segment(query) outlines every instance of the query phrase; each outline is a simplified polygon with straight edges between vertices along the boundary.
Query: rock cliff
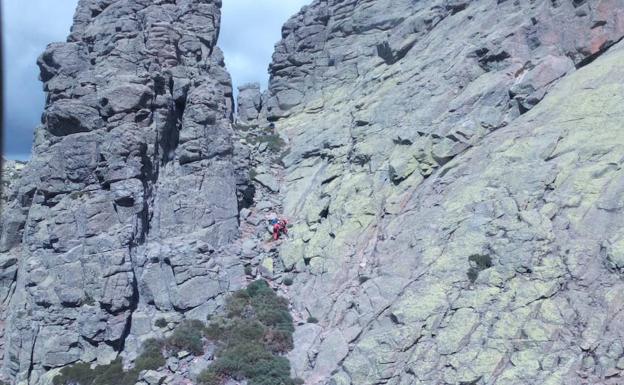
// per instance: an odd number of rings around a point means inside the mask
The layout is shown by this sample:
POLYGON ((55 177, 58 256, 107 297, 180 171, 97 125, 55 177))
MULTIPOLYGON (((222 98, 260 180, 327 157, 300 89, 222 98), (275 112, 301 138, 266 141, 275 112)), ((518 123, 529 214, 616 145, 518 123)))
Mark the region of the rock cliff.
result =
POLYGON ((294 220, 293 238, 280 249, 282 266, 296 275, 290 291, 295 311, 314 316, 321 322, 298 327, 291 359, 296 373, 310 383, 353 384, 546 384, 619 383, 623 381, 621 238, 624 222, 622 156, 624 137, 620 125, 622 87, 613 80, 621 77, 624 46, 617 44, 624 35, 624 1, 346 1, 316 0, 283 26, 283 40, 276 46, 264 114, 289 139, 283 186, 285 215, 294 220))
POLYGON ((38 61, 47 98, 41 126, 37 128, 33 156, 18 181, 8 193, 11 203, 3 207, 0 248, 2 314, 0 320, 0 346, 3 376, 15 383, 45 383, 56 373, 56 369, 78 360, 105 363, 122 351, 131 356, 144 339, 167 331, 153 325, 160 316, 172 324, 183 318, 206 318, 219 303, 223 294, 243 285, 243 269, 238 259, 223 250, 238 234, 237 183, 231 125, 233 111, 232 86, 217 42, 221 1, 176 0, 80 0, 68 42, 51 44, 38 61))
POLYGON ((217 45, 220 0, 81 0, 68 43, 52 44, 38 61, 48 98, 42 124, 37 130, 33 158, 9 189, 1 220, 0 259, 2 375, 15 383, 48 383, 60 367, 76 361, 107 363, 120 354, 131 362, 143 340, 163 335, 184 318, 204 320, 219 308, 224 294, 244 286, 245 279, 263 276, 289 298, 297 325, 290 360, 294 375, 311 384, 352 385, 379 384, 618 384, 624 382, 624 200, 624 134, 618 120, 624 113, 624 41, 624 1, 402 0, 315 0, 285 24, 271 64, 269 88, 263 95, 256 84, 240 86, 237 118, 233 116, 231 84, 217 45), (273 212, 282 212, 292 223, 287 240, 268 243, 264 219, 273 212), (155 325, 161 317, 168 327, 155 325))

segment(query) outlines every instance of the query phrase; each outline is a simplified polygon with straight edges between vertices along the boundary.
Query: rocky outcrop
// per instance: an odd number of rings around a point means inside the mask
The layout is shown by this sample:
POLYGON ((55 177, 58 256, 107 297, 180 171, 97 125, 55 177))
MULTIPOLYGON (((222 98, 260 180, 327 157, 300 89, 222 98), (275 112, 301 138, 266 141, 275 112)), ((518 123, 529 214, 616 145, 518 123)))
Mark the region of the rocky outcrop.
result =
MULTIPOLYGON (((256 84, 239 87, 237 129, 232 129, 232 88, 216 42, 219 26, 219 0, 81 0, 68 43, 51 45, 38 61, 48 98, 42 125, 37 131, 33 158, 7 190, 0 222, 0 347, 3 377, 19 384, 47 384, 62 366, 76 361, 105 363, 120 355, 130 364, 144 339, 166 335, 183 318, 205 319, 220 306, 225 293, 241 286, 246 278, 264 277, 290 299, 297 327, 290 359, 294 374, 310 384, 620 384, 624 375, 623 313, 624 137, 619 126, 624 92, 617 80, 624 77, 624 1, 400 0, 316 0, 285 24, 270 69, 269 90, 263 95, 256 84), (288 238, 269 243, 265 219, 284 214, 292 224, 288 238)), ((192 358, 182 357, 162 372, 142 373, 145 382, 173 384, 193 380, 192 358)), ((202 369, 210 362, 209 352, 200 362, 202 369)))
POLYGON ((285 24, 271 67, 269 93, 262 112, 289 141, 281 190, 287 217, 293 221, 292 239, 281 247, 279 265, 295 277, 289 290, 296 314, 318 318, 320 323, 298 326, 291 360, 296 374, 312 384, 566 384, 622 382, 624 358, 620 336, 623 306, 619 241, 624 221, 620 196, 622 192, 622 137, 617 118, 621 113, 621 63, 624 47, 616 44, 624 35, 624 2, 615 0, 592 1, 346 1, 316 0, 285 24))
POLYGON ((10 203, 2 206, 0 257, 2 264, 0 333, 2 377, 19 384, 45 383, 63 366, 76 361, 106 363, 121 353, 130 360, 143 340, 164 333, 154 323, 159 317, 174 323, 184 318, 204 319, 218 306, 224 293, 240 287, 244 279, 242 264, 225 249, 238 234, 238 209, 232 126, 233 105, 231 84, 217 42, 221 0, 80 0, 69 41, 50 45, 38 61, 47 97, 41 126, 37 128, 33 158, 9 193, 10 203))
POLYGON ((244 126, 252 125, 258 122, 259 120, 262 109, 262 95, 259 83, 253 83, 251 84, 246 84, 238 88, 239 91, 237 99, 237 123, 244 126))
POLYGON ((8 192, 13 184, 18 180, 21 172, 25 166, 26 163, 21 161, 9 160, 2 158, 1 168, 1 180, 2 184, 1 188, 0 203, 3 207, 8 201, 8 192))

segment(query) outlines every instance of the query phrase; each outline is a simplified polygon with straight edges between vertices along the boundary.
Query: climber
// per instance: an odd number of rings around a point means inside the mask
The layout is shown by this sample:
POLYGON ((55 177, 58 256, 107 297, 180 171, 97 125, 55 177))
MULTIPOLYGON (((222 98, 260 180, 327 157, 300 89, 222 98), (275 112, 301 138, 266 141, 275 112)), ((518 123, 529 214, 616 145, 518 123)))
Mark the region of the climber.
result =
POLYGON ((288 222, 284 219, 280 219, 274 218, 269 221, 270 223, 273 227, 273 238, 274 240, 278 240, 281 234, 287 235, 288 231, 287 228, 288 222))

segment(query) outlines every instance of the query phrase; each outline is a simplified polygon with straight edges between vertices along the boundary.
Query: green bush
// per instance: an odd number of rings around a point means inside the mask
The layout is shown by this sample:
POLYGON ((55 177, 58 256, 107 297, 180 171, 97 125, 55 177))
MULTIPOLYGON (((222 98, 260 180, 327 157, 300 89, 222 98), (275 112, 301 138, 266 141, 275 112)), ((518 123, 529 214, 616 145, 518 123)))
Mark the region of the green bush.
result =
POLYGON ((493 263, 491 257, 488 255, 473 255, 469 257, 469 262, 474 265, 470 267, 467 273, 469 280, 473 283, 476 281, 480 272, 487 269, 492 267, 493 263))
POLYGON ((155 370, 165 365, 166 361, 162 353, 163 345, 164 345, 162 341, 154 339, 150 339, 143 344, 143 348, 142 352, 135 361, 135 369, 139 372, 145 370, 155 370))
POLYGON ((253 274, 253 271, 251 266, 245 266, 244 270, 245 274, 245 275, 250 276, 253 274))
POLYGON ((155 370, 165 365, 165 359, 162 353, 162 349, 163 345, 161 341, 151 339, 144 343, 142 352, 136 359, 134 368, 127 371, 123 371, 123 364, 121 358, 119 357, 109 364, 97 366, 92 369, 90 363, 77 363, 73 365, 67 366, 60 370, 60 374, 54 377, 53 381, 54 385, 134 385, 138 380, 140 372, 144 370, 155 370))
POLYGON ((216 371, 209 369, 207 369, 202 371, 199 375, 197 379, 198 383, 202 385, 219 385, 224 382, 223 381, 223 377, 215 372, 216 371))
POLYGON ((249 304, 252 308, 258 320, 267 326, 291 332, 294 332, 294 328, 292 318, 288 309, 288 303, 286 299, 276 295, 265 280, 258 280, 250 284, 246 291, 249 298, 249 304))
POLYGON ((241 292, 246 292, 249 297, 255 297, 263 295, 273 296, 277 297, 269 285, 265 280, 257 280, 252 282, 252 283, 248 285, 247 289, 246 289, 241 292))
POLYGON ((319 322, 317 318, 312 316, 310 316, 309 318, 308 316, 307 323, 317 323, 319 322))
POLYGON ((277 353, 283 353, 292 350, 294 346, 291 332, 280 330, 270 329, 265 332, 264 337, 264 343, 267 348, 272 352, 277 353))
POLYGON ((156 320, 155 325, 155 326, 160 328, 164 328, 168 326, 168 323, 164 318, 160 318, 156 320))
POLYGON ((488 255, 473 255, 469 257, 469 261, 473 262, 476 266, 477 269, 481 270, 481 271, 489 268, 493 266, 492 258, 488 255))
POLYGON ((291 286, 293 283, 293 279, 289 277, 285 278, 284 277, 283 284, 287 286, 291 286))
MULTIPOLYGON (((96 301, 87 293, 86 292, 85 297, 83 301, 83 304, 90 306, 94 306, 96 303, 96 301)), ((2 385, 1 383, 0 385, 2 385)))
POLYGON ((59 375, 55 376, 53 380, 54 385, 74 384, 87 385, 92 384, 95 377, 95 370, 91 369, 90 364, 88 363, 78 363, 62 368, 59 375))
POLYGON ((265 143, 267 144, 267 149, 275 153, 279 153, 286 144, 282 138, 276 134, 269 133, 258 136, 250 138, 248 142, 252 144, 265 143))
POLYGON ((138 372, 134 370, 124 373, 121 358, 118 358, 107 365, 96 366, 92 369, 89 363, 79 363, 62 368, 60 374, 53 379, 53 384, 58 385, 134 385, 138 378, 138 372))
POLYGON ((195 320, 186 320, 181 323, 174 331, 172 335, 166 340, 166 344, 167 348, 176 353, 185 350, 197 356, 203 354, 203 343, 202 339, 206 331, 206 327, 201 321, 195 320))
MULTIPOLYGON (((92 369, 88 363, 79 363, 63 368, 53 381, 54 385, 135 385, 142 370, 157 370, 166 364, 166 360, 162 353, 163 348, 175 353, 185 349, 195 355, 203 354, 203 339, 207 338, 213 341, 217 346, 214 363, 199 375, 198 383, 202 385, 221 385, 227 377, 239 380, 247 379, 250 385, 299 385, 301 381, 290 378, 290 365, 287 359, 279 355, 293 349, 293 322, 288 309, 288 302, 273 291, 266 281, 260 280, 250 284, 247 289, 237 291, 227 298, 224 317, 217 317, 207 326, 196 320, 184 321, 176 328, 171 336, 164 341, 152 339, 145 342, 141 353, 137 358, 133 369, 124 372, 121 357, 107 365, 97 366, 92 369)), ((160 319, 155 322, 160 327, 166 326, 165 319, 160 319)))
POLYGON ((92 385, 134 385, 137 381, 139 372, 134 369, 124 373, 122 361, 119 357, 109 365, 94 368, 96 369, 101 368, 92 385))
POLYGON ((294 328, 286 299, 277 296, 265 280, 251 282, 247 289, 237 291, 227 298, 225 309, 226 316, 210 323, 206 329, 206 337, 217 344, 214 363, 199 376, 198 381, 200 385, 220 385, 227 376, 238 380, 247 379, 250 385, 295 385, 296 381, 290 378, 290 365, 287 359, 279 355, 293 349, 292 335, 294 328))
POLYGON ((473 283, 477 280, 479 274, 479 270, 473 267, 470 267, 467 272, 467 275, 470 281, 473 283))

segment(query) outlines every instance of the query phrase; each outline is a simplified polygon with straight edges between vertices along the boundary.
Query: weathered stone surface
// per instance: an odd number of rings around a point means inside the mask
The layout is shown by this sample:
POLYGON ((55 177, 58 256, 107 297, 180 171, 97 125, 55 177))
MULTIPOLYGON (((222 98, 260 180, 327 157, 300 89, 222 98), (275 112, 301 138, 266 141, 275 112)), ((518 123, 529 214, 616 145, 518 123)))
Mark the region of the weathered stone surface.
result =
MULTIPOLYGON (((220 305, 224 293, 241 286, 244 272, 236 257, 223 250, 238 236, 238 201, 231 127, 233 111, 232 89, 217 42, 221 0, 144 1, 140 0, 80 0, 68 42, 51 44, 38 61, 47 96, 42 125, 37 129, 33 157, 2 203, 0 255, 0 379, 22 384, 49 381, 55 369, 76 361, 105 363, 119 355, 134 358, 143 340, 161 333, 152 321, 164 314, 183 312, 185 317, 204 319, 220 305)), ((160 383, 157 373, 147 378, 147 383, 160 383)))
POLYGON ((237 122, 245 126, 257 124, 260 113, 262 109, 262 96, 259 83, 253 83, 241 86, 238 88, 239 92, 237 98, 237 122))
POLYGON ((280 260, 296 279, 289 290, 295 314, 311 314, 324 321, 316 338, 304 325, 294 334, 301 343, 290 355, 295 372, 311 384, 508 384, 619 383, 622 375, 612 343, 621 339, 622 275, 621 234, 624 223, 621 200, 623 139, 617 117, 622 114, 622 91, 616 80, 622 76, 623 45, 614 46, 624 35, 624 2, 617 0, 586 2, 558 1, 343 1, 317 0, 293 17, 284 27, 272 61, 269 90, 262 112, 289 141, 281 187, 286 215, 293 223, 291 239, 280 248, 280 260))
MULTIPOLYGON (((79 4, 69 42, 51 45, 39 62, 48 97, 43 126, 37 130, 33 160, 10 189, 1 222, 0 254, 2 375, 23 383, 46 383, 65 364, 76 361, 107 363, 120 354, 131 361, 145 339, 167 333, 184 318, 204 319, 218 308, 225 292, 239 287, 244 276, 269 278, 291 301, 296 326, 295 349, 288 354, 294 375, 311 384, 620 384, 624 375, 624 283, 624 205, 623 138, 619 120, 623 113, 624 42, 624 2, 620 0, 578 1, 316 0, 287 22, 275 50, 268 93, 262 95, 257 84, 240 87, 237 122, 244 130, 232 132, 232 89, 217 44, 219 1, 82 0, 79 4), (272 243, 266 219, 284 215, 292 225, 288 236, 272 243), (267 138, 285 138, 285 149, 269 145, 267 138), (155 326, 156 317, 167 321, 164 330, 155 326)), ((208 364, 209 352, 193 367, 188 352, 166 363, 173 373, 152 372, 144 382, 184 383, 208 364)))

